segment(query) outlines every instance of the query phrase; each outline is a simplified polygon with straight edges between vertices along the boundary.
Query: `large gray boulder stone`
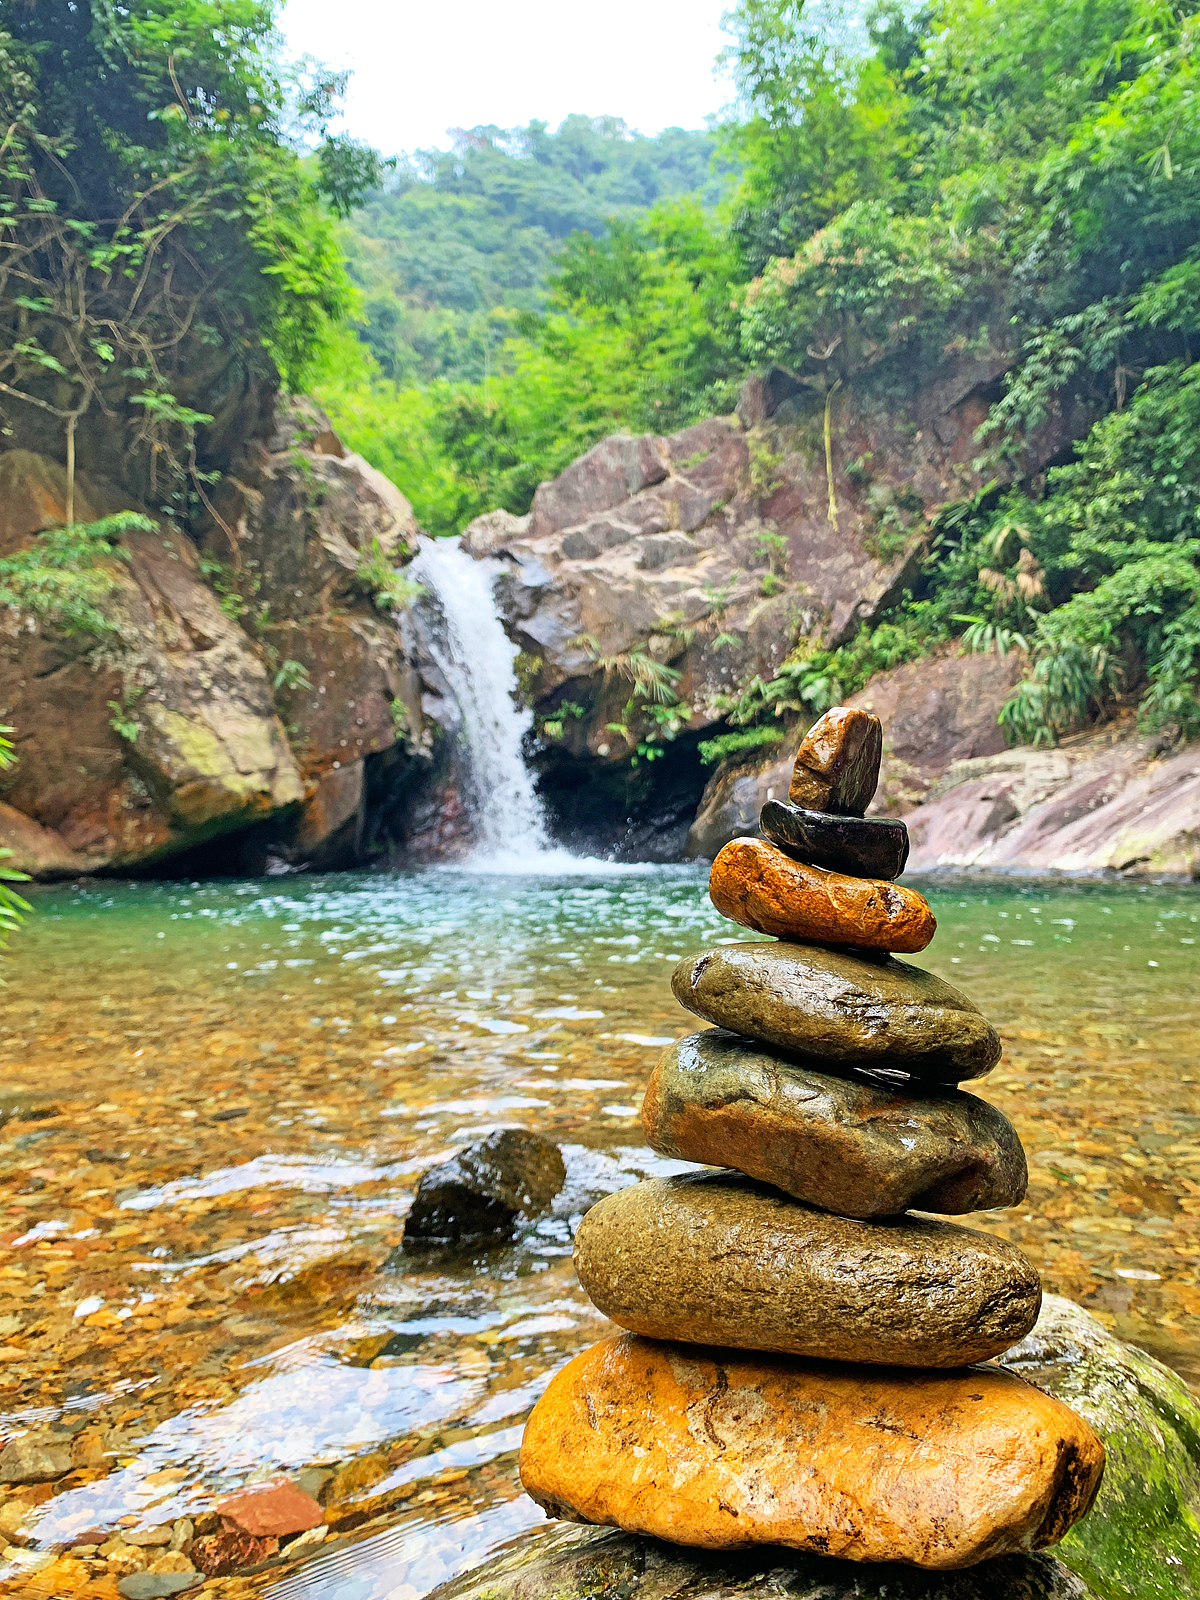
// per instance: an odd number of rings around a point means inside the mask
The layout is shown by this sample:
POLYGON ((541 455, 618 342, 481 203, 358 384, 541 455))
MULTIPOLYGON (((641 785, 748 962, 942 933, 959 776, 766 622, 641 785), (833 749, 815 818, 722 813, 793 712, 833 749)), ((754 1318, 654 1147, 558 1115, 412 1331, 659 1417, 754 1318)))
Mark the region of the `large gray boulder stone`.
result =
POLYGON ((1095 1318, 1062 1296, 1046 1296, 1036 1329, 1001 1359, 1001 1364, 1072 1406, 1088 1422, 1106 1445, 1106 1474, 1092 1512, 1068 1533, 1056 1552, 1105 1600, 1196 1600, 1200 1595, 1200 1402, 1179 1376, 1144 1352, 1113 1337, 1095 1318))
POLYGON ((1138 736, 1131 723, 1105 727, 1056 751, 1025 747, 952 763, 923 804, 907 816, 912 846, 908 871, 947 868, 1086 872, 1117 871, 1131 875, 1200 877, 1200 743, 1193 741, 1164 760, 1157 740, 1138 736))

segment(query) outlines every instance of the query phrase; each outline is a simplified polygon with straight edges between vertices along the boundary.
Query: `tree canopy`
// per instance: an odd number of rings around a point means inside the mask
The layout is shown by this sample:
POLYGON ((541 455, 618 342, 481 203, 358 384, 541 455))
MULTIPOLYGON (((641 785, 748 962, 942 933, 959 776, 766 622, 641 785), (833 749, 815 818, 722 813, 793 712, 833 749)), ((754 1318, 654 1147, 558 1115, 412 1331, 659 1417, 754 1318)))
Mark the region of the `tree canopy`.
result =
POLYGON ((290 83, 280 63, 273 0, 0 0, 0 108, 6 129, 0 178, 0 321, 10 332, 0 346, 0 394, 11 425, 34 410, 57 420, 65 434, 69 475, 77 429, 85 416, 118 419, 128 425, 127 449, 145 460, 148 498, 173 505, 197 477, 194 441, 214 396, 274 361, 289 384, 301 385, 330 332, 349 313, 353 296, 331 212, 347 213, 381 177, 374 153, 327 132, 341 84, 327 73, 290 83))
POLYGON ((1006 494, 985 494, 940 523, 918 581, 877 633, 831 655, 801 642, 781 682, 741 697, 732 714, 754 724, 772 702, 808 705, 854 689, 869 671, 958 634, 976 648, 1027 647, 1030 673, 1004 717, 1015 737, 1056 738, 1118 694, 1140 696, 1147 725, 1200 731, 1196 406, 1200 308, 1200 130, 1196 0, 883 0, 869 8, 824 0, 738 0, 727 20, 735 103, 718 133, 716 158, 735 177, 723 196, 659 197, 646 211, 568 233, 547 273, 545 301, 504 327, 486 378, 381 384, 363 369, 326 390, 343 425, 397 475, 429 525, 447 532, 490 504, 523 511, 538 480, 615 426, 663 430, 728 406, 743 374, 777 363, 821 395, 836 387, 896 395, 920 383, 950 351, 1006 351, 1005 391, 978 443, 981 468, 1011 459, 1020 480, 1021 438, 1056 411, 1096 419, 1069 462, 1006 494))

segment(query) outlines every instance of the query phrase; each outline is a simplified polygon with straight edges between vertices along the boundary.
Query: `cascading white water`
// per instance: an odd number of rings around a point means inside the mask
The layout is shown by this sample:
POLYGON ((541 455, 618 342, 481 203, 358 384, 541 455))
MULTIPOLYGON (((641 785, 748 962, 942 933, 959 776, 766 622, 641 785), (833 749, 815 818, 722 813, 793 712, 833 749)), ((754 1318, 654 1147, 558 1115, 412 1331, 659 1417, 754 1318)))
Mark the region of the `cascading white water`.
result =
POLYGON ((497 562, 474 559, 461 549, 458 538, 424 539, 409 572, 434 595, 445 623, 445 638, 431 637, 428 645, 460 708, 476 842, 472 864, 516 867, 563 855, 549 844, 544 814, 523 757, 522 740, 533 724, 531 712, 517 708, 514 664, 517 650, 505 633, 495 605, 494 582, 501 568, 497 562))

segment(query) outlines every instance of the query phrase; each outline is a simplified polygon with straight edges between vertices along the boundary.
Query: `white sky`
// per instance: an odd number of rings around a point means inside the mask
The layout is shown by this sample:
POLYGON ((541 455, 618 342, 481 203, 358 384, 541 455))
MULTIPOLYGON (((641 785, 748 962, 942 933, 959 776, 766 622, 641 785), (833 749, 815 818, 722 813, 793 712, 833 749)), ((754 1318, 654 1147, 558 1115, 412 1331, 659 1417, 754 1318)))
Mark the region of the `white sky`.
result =
POLYGON ((349 131, 388 154, 447 143, 447 128, 492 123, 508 127, 540 118, 554 127, 569 113, 616 115, 646 134, 674 125, 697 128, 728 99, 727 86, 714 75, 714 60, 725 41, 718 24, 730 0, 607 0, 601 5, 563 4, 560 0, 364 0, 287 0, 280 22, 292 55, 311 54, 334 68, 352 68, 345 122, 349 131))

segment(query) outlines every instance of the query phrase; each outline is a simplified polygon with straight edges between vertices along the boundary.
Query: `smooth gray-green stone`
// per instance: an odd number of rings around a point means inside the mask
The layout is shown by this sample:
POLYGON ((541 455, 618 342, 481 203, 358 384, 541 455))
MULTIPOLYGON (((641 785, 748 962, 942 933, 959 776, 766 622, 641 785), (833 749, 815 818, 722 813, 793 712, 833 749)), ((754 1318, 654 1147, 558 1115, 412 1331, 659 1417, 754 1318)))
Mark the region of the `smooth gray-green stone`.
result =
POLYGON ((1000 1059, 1001 1043, 994 1029, 966 996, 931 973, 890 956, 868 957, 815 945, 763 941, 722 946, 683 960, 673 973, 672 990, 681 1005, 712 1023, 796 1054, 814 1066, 833 1064, 876 1070, 899 1071, 928 1081, 951 1082, 984 1076, 1000 1059))
POLYGON ((709 1165, 735 1168, 810 1204, 851 1217, 889 1216, 911 1209, 954 1215, 1017 1204, 1026 1192, 1027 1172, 1024 1152, 1014 1126, 1002 1112, 976 1096, 951 1087, 928 1085, 903 1092, 856 1074, 820 1072, 724 1029, 711 1028, 676 1041, 662 1053, 643 1100, 642 1120, 649 1144, 660 1153, 709 1165))
POLYGON ((483 1565, 434 1590, 426 1600, 1096 1600, 1094 1592, 1053 1555, 1012 1556, 986 1562, 965 1571, 934 1573, 886 1564, 850 1562, 779 1549, 705 1552, 614 1530, 560 1526, 525 1534, 483 1565))
POLYGON ((991 1358, 1021 1340, 1035 1324, 1042 1295, 1038 1272, 1018 1248, 1002 1238, 940 1220, 909 1215, 864 1221, 818 1211, 737 1173, 702 1171, 632 1185, 604 1198, 585 1215, 576 1232, 574 1262, 582 1287, 597 1307, 620 1326, 646 1337, 839 1361, 920 1368, 955 1368, 991 1358))

